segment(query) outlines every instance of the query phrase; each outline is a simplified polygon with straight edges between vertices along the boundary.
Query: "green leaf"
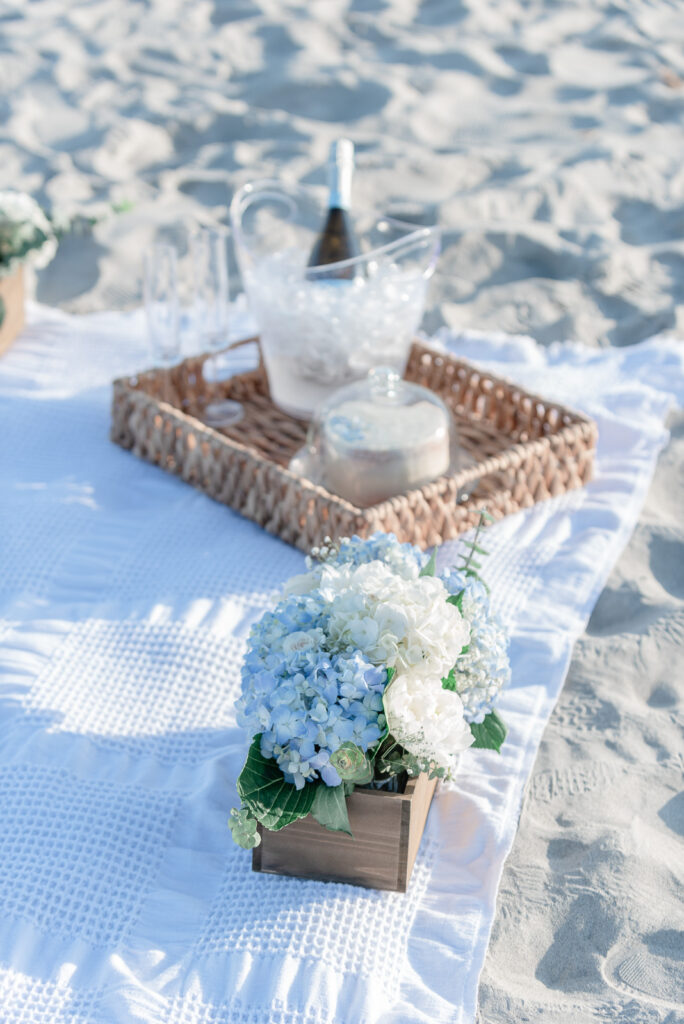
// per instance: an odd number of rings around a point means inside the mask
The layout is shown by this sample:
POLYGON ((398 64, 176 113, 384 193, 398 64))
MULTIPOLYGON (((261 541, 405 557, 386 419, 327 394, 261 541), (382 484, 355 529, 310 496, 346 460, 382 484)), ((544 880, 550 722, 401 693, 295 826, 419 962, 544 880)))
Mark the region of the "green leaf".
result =
POLYGON ((428 562, 421 570, 419 574, 420 577, 427 576, 435 576, 436 572, 436 563, 437 547, 435 546, 428 562))
POLYGON ((382 760, 380 767, 383 776, 391 776, 400 775, 407 771, 407 766, 402 755, 399 757, 393 757, 386 760, 382 760))
POLYGON ((0 295, 0 328, 4 321, 6 313, 6 306, 4 300, 0 295))
MULTIPOLYGON (((389 724, 385 713, 385 727, 370 756, 370 762, 373 763, 382 745, 389 735, 389 724)), ((385 712, 384 704, 384 694, 387 692, 397 673, 396 669, 392 667, 386 667, 387 677, 387 681, 383 695, 383 712, 385 712)))
POLYGON ((488 556, 489 552, 476 544, 477 543, 473 543, 469 545, 472 551, 474 551, 481 555, 488 556))
POLYGON ((496 710, 492 710, 485 717, 482 723, 471 723, 470 727, 475 740, 472 746, 475 749, 490 749, 499 752, 507 734, 507 727, 496 710))
POLYGON ((258 832, 252 833, 243 832, 233 829, 231 829, 233 841, 240 847, 247 850, 252 849, 261 844, 261 837, 258 832))
POLYGON ((462 611, 463 598, 466 591, 462 590, 456 595, 451 595, 447 598, 447 602, 456 606, 461 613, 462 611))
POLYGON ((257 820, 251 816, 249 810, 243 807, 239 810, 233 808, 228 822, 234 842, 244 849, 252 849, 260 844, 261 838, 257 830, 257 820))
POLYGON ((270 830, 279 830, 297 820, 306 816, 310 811, 315 796, 316 784, 307 784, 300 790, 285 780, 280 768, 274 759, 263 757, 260 750, 261 733, 252 740, 245 764, 237 780, 237 790, 245 806, 257 820, 270 830))
POLYGON ((442 679, 442 687, 453 692, 457 692, 457 689, 454 669, 452 668, 446 677, 442 679))
POLYGON ((343 782, 344 792, 345 796, 350 796, 354 791, 356 787, 355 782, 345 781, 343 782))
POLYGON ((362 750, 351 741, 346 741, 330 756, 330 763, 343 781, 349 781, 359 784, 365 784, 371 781, 373 777, 373 766, 370 760, 362 750))
POLYGON ((347 809, 345 791, 346 783, 333 787, 325 785, 319 785, 316 790, 311 810, 312 816, 323 826, 332 831, 340 831, 352 836, 347 809))

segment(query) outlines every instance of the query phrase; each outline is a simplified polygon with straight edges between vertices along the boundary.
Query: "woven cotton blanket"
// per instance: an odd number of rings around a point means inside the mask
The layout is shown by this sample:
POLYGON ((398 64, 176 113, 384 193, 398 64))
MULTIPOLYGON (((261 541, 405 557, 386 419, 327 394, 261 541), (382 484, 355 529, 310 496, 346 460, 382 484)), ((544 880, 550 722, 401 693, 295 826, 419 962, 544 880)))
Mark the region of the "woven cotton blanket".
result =
MULTIPOLYGON (((76 317, 32 306, 28 330, 0 362, 0 1013, 3 1024, 428 1024, 472 1022, 502 867, 515 833, 523 792, 545 724, 564 681, 573 645, 636 522, 665 433, 664 419, 673 397, 684 398, 684 357, 676 342, 661 337, 629 349, 596 350, 568 344, 541 349, 528 339, 442 333, 435 341, 536 391, 583 409, 599 423, 597 478, 590 486, 506 519, 489 530, 486 574, 512 639, 513 682, 499 705, 510 731, 502 753, 467 752, 455 783, 438 791, 407 895, 252 874, 249 855, 232 844, 226 824, 246 739, 235 726, 233 707, 247 632, 274 588, 303 567, 303 555, 179 481, 108 442, 110 380, 149 365, 141 313, 76 317)), ((453 561, 458 545, 448 543, 439 558, 453 561)), ((250 331, 238 312, 234 335, 250 331)))

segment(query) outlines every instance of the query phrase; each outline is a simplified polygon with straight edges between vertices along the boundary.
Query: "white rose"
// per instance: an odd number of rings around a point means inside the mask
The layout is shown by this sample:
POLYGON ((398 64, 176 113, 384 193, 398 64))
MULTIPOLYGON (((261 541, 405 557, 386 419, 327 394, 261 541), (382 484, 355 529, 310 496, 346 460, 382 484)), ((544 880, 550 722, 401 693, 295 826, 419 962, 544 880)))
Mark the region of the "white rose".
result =
POLYGON ((469 725, 465 720, 463 704, 458 694, 443 688, 441 677, 419 669, 398 674, 385 692, 384 702, 390 733, 407 751, 423 762, 433 762, 451 775, 455 771, 460 752, 468 748, 474 741, 469 725))

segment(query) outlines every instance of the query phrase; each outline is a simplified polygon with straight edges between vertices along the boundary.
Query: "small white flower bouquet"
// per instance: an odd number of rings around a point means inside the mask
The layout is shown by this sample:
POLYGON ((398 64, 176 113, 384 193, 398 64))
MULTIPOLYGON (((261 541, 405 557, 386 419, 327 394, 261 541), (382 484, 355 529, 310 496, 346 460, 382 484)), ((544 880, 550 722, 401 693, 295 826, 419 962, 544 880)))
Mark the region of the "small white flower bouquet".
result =
POLYGON ((51 260, 57 249, 58 241, 53 224, 33 198, 25 193, 0 190, 0 353, 4 352, 24 326, 24 297, 25 289, 23 267, 29 263, 41 268, 51 260))
POLYGON ((30 262, 37 268, 45 267, 57 252, 58 238, 52 223, 36 201, 27 193, 5 190, 0 192, 0 276, 12 275, 23 263, 30 262))
MULTIPOLYGON (((87 233, 98 219, 78 214, 73 216, 47 214, 33 198, 26 193, 10 190, 0 190, 0 354, 5 350, 21 330, 24 324, 24 307, 25 285, 23 270, 27 265, 37 269, 43 269, 55 256, 61 238, 68 233, 87 233)), ((117 209, 124 209, 123 203, 117 209)))
POLYGON ((385 533, 367 539, 346 539, 312 552, 307 572, 288 581, 274 609, 265 613, 252 630, 242 672, 242 694, 238 701, 238 722, 254 736, 236 787, 243 805, 231 812, 230 825, 235 842, 251 849, 261 842, 257 826, 277 831, 310 814, 325 828, 351 835, 346 801, 357 786, 398 792, 410 776, 451 777, 462 752, 471 746, 499 750, 507 731, 494 705, 510 674, 506 635, 490 611, 489 592, 477 573, 478 532, 459 568, 436 573, 435 559, 385 533))

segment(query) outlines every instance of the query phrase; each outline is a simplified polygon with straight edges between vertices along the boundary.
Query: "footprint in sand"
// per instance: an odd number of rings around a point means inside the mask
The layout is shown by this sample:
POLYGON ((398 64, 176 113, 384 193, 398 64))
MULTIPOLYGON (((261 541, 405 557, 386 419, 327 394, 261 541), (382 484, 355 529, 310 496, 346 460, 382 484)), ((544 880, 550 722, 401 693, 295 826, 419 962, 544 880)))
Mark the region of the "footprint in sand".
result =
POLYGON ((620 992, 649 998, 658 1007, 680 1010, 684 1004, 684 932, 668 929, 645 935, 643 943, 627 946, 618 946, 608 955, 604 969, 604 978, 609 985, 620 992))

